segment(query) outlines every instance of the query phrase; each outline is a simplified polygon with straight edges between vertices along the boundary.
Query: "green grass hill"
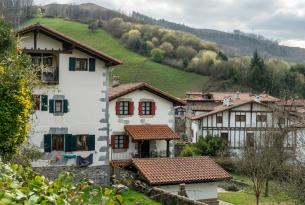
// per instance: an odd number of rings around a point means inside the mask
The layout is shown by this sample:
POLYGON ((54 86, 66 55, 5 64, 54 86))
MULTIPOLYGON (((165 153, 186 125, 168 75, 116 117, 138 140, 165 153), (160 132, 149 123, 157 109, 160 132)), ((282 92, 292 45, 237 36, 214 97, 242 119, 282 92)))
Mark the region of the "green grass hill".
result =
POLYGON ((95 48, 124 62, 122 65, 113 67, 112 74, 120 76, 122 83, 135 82, 146 82, 166 92, 179 97, 183 97, 186 91, 195 90, 200 90, 205 87, 209 78, 206 76, 196 74, 182 71, 168 66, 156 63, 145 57, 139 55, 125 48, 120 41, 105 31, 100 29, 95 32, 91 32, 86 24, 55 18, 50 18, 36 17, 26 22, 25 25, 33 24, 38 22, 46 26, 50 27, 71 37, 87 45, 95 48))

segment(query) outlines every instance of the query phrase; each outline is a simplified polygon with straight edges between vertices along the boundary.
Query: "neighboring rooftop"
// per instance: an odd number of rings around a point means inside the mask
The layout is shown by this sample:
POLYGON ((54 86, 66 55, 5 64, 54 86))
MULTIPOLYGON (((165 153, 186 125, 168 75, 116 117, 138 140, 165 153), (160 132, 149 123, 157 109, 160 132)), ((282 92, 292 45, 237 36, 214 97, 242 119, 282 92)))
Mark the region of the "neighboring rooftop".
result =
POLYGON ((131 83, 118 85, 109 89, 109 100, 111 101, 115 99, 130 93, 137 90, 145 90, 150 92, 165 99, 174 103, 174 106, 180 106, 185 105, 185 102, 178 98, 168 94, 150 85, 143 82, 138 82, 140 83, 131 83))
POLYGON ((180 139, 178 135, 167 125, 154 125, 146 124, 144 125, 125 125, 124 127, 127 134, 130 135, 133 140, 171 140, 180 139))
POLYGON ((208 101, 215 102, 221 102, 225 99, 223 98, 227 98, 231 97, 233 99, 245 100, 249 100, 253 99, 253 100, 258 96, 260 97, 260 101, 263 102, 277 102, 281 100, 277 98, 272 96, 265 93, 264 93, 257 95, 247 92, 187 92, 186 94, 187 96, 186 101, 205 101, 210 102, 208 101))
POLYGON ((192 183, 211 182, 225 180, 231 178, 230 174, 229 174, 217 164, 210 158, 205 156, 198 157, 187 157, 165 158, 134 159, 133 162, 134 165, 146 182, 147 181, 150 185, 165 185, 169 184, 192 183))

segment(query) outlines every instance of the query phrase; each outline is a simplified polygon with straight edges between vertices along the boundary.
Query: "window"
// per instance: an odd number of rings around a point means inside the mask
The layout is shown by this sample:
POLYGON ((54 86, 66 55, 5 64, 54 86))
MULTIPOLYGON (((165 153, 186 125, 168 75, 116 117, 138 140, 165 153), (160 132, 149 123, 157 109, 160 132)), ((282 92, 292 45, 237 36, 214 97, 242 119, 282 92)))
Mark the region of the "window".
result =
POLYGON ((127 101, 122 101, 120 102, 119 103, 119 114, 122 115, 129 115, 129 102, 127 101))
POLYGON ((89 135, 77 135, 76 138, 76 150, 80 151, 84 151, 88 150, 87 140, 88 136, 89 135))
POLYGON ((221 138, 227 142, 229 142, 229 137, 228 133, 221 133, 221 138))
POLYGON ((61 100, 55 100, 55 113, 62 113, 63 111, 63 101, 61 100))
POLYGON ((119 149, 123 149, 124 147, 124 140, 125 136, 123 135, 117 135, 119 136, 115 136, 115 148, 119 149))
POLYGON ((52 151, 64 151, 64 135, 52 135, 52 151))
POLYGON ((47 56, 49 57, 44 57, 43 60, 43 65, 46 66, 53 66, 53 57, 51 56, 47 56))
POLYGON ((142 107, 141 108, 142 110, 141 114, 144 115, 151 115, 152 113, 152 105, 151 107, 152 103, 153 102, 141 102, 142 107))
POLYGON ((235 116, 235 121, 238 122, 246 122, 246 115, 244 114, 239 114, 235 116))
POLYGON ((221 116, 216 116, 216 123, 223 123, 223 117, 221 116))
POLYGON ((87 71, 88 69, 88 59, 78 58, 76 58, 75 66, 75 70, 80 71, 87 71))
POLYGON ((246 146, 249 147, 254 147, 254 133, 247 133, 246 136, 246 146))
POLYGON ((33 109, 36 110, 40 110, 40 102, 41 104, 40 99, 40 95, 33 95, 33 99, 34 105, 33 109))
POLYGON ((256 120, 256 122, 267 122, 267 115, 263 114, 264 115, 257 115, 256 120))

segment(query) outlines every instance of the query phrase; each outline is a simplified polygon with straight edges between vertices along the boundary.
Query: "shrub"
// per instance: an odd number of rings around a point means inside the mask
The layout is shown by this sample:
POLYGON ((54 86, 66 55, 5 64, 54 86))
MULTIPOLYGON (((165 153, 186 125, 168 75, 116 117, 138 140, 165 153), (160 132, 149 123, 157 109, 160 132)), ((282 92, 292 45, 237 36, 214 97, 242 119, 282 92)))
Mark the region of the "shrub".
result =
POLYGON ((197 148, 192 144, 190 145, 188 145, 183 148, 180 154, 180 156, 186 157, 195 156, 199 156, 197 148))
POLYGON ((165 53, 162 49, 158 48, 155 48, 151 50, 151 56, 153 60, 160 63, 164 59, 165 55, 165 53))

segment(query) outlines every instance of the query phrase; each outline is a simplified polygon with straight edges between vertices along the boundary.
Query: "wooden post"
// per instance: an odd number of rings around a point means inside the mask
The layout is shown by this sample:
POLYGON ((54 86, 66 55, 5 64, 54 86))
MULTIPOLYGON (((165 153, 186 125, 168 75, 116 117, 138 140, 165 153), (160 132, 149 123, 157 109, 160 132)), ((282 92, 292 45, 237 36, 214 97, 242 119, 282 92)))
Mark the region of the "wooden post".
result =
POLYGON ((169 157, 170 157, 169 143, 169 140, 166 140, 167 145, 165 146, 167 147, 166 150, 166 156, 169 157))

